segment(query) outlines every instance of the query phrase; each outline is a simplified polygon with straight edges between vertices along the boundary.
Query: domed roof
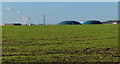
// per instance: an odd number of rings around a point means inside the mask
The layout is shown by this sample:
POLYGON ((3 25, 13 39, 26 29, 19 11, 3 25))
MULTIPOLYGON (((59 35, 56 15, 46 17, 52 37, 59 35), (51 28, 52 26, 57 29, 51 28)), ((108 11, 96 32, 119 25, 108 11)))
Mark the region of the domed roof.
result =
POLYGON ((76 21, 64 21, 57 24, 58 25, 80 25, 82 24, 76 21))
POLYGON ((102 22, 95 20, 89 20, 91 21, 87 21, 82 24, 104 24, 102 22))

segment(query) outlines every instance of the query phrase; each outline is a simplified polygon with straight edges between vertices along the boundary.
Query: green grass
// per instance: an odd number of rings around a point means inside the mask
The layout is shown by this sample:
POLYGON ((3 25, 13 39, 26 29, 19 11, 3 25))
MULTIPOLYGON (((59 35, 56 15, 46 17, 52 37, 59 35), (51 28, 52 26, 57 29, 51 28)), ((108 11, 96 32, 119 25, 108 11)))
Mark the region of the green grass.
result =
POLYGON ((118 62, 118 57, 119 59, 120 55, 118 52, 118 25, 107 24, 105 25, 58 25, 34 26, 3 26, 2 29, 2 43, 3 47, 2 48, 3 50, 2 55, 3 53, 2 60, 3 62, 7 61, 14 62, 118 62))

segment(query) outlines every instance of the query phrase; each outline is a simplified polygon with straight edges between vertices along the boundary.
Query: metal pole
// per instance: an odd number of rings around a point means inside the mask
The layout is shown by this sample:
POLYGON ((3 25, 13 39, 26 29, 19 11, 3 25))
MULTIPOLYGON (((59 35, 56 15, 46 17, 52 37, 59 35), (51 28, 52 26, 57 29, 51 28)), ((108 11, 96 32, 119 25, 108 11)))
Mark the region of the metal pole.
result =
POLYGON ((45 23, 45 15, 43 15, 43 25, 47 25, 45 23))

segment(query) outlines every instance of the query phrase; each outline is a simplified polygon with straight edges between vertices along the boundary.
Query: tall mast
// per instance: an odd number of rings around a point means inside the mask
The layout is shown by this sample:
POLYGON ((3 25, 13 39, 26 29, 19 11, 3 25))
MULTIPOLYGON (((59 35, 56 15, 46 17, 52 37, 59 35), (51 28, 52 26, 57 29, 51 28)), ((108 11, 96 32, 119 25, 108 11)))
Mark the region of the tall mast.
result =
POLYGON ((47 25, 45 23, 45 15, 43 15, 43 25, 47 25))

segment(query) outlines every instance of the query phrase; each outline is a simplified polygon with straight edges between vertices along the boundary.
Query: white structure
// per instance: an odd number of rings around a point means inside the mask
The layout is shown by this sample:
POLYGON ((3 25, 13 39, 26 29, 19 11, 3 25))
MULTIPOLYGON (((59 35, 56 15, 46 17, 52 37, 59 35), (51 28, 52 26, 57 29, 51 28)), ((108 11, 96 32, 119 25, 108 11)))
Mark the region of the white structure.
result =
POLYGON ((102 23, 106 24, 120 24, 120 21, 118 20, 110 20, 102 23))
POLYGON ((28 16, 22 16, 23 22, 24 24, 28 24, 28 23, 30 19, 30 17, 28 16))

